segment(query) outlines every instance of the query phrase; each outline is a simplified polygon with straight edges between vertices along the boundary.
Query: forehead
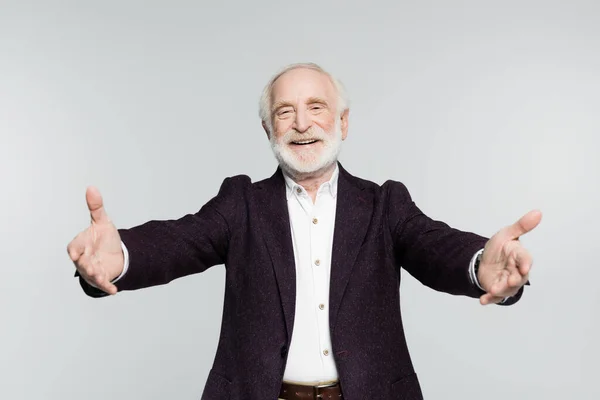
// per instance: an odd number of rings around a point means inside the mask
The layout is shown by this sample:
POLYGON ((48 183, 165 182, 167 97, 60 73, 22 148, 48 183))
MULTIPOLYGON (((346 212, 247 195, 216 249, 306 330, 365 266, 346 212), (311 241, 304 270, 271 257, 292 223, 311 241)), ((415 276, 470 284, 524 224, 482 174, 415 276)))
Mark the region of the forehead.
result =
POLYGON ((333 102, 335 98, 335 89, 329 77, 325 73, 307 68, 298 68, 286 72, 278 78, 273 85, 271 95, 271 102, 274 103, 280 101, 301 101, 308 98, 317 97, 325 99, 333 102))

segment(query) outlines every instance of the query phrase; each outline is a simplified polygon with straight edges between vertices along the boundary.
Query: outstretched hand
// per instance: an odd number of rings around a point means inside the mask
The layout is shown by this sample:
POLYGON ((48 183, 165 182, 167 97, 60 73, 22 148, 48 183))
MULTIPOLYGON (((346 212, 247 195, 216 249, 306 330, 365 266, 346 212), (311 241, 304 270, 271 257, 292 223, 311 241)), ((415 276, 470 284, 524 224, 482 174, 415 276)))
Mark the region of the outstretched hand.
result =
POLYGON ((98 288, 111 295, 117 293, 117 287, 110 282, 120 275, 124 267, 124 257, 122 249, 120 236, 116 227, 110 220, 104 208, 102 197, 96 188, 91 187, 86 190, 86 200, 91 218, 91 223, 89 227, 80 233, 68 244, 67 249, 69 255, 79 273, 89 284, 98 288))
POLYGON ((540 223, 542 216, 540 211, 534 210, 521 217, 517 222, 500 230, 486 243, 480 264, 477 277, 482 287, 487 293, 479 297, 482 305, 501 302, 506 297, 514 296, 529 280, 529 273, 533 263, 532 257, 519 241, 519 237, 531 231, 540 223))

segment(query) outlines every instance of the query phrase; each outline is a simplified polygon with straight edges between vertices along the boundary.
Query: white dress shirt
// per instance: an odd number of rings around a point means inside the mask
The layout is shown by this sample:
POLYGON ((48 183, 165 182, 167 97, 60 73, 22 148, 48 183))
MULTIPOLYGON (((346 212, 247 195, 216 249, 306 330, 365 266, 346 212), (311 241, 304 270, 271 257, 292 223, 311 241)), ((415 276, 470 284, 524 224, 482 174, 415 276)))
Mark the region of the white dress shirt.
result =
MULTIPOLYGON (((319 187, 314 203, 304 188, 296 183, 284 173, 286 185, 286 196, 289 215, 296 269, 296 296, 293 333, 288 352, 288 358, 283 379, 289 382, 316 384, 338 380, 338 373, 331 347, 329 324, 329 299, 330 275, 339 170, 337 166, 330 180, 319 187)), ((472 282, 483 290, 474 272, 475 257, 484 249, 480 249, 472 258, 469 267, 469 277, 472 282)), ((124 268, 121 274, 112 282, 115 283, 125 275, 129 265, 129 256, 126 246, 122 243, 124 255, 124 268)))
POLYGON ((296 183, 288 176, 284 174, 286 185, 286 194, 296 269, 296 296, 293 333, 288 352, 288 358, 283 379, 290 382, 307 383, 320 383, 337 380, 338 374, 331 346, 329 323, 329 298, 330 276, 339 169, 336 164, 336 168, 330 180, 319 187, 314 204, 311 198, 304 188, 296 183))

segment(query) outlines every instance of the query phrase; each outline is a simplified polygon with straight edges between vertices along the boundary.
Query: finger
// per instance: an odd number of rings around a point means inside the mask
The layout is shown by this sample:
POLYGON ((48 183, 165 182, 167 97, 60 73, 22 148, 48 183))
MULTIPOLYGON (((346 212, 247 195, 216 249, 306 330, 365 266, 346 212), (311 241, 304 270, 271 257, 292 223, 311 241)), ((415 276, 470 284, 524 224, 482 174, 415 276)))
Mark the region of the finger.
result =
POLYGON ((512 268, 514 269, 510 270, 510 274, 508 278, 508 286, 512 288, 523 286, 529 279, 529 273, 527 273, 523 274, 518 268, 512 268))
POLYGON ((95 276, 97 273, 91 260, 90 255, 83 252, 79 257, 77 261, 74 261, 74 264, 79 273, 87 280, 94 280, 95 276))
POLYGON ((539 225, 541 221, 542 217, 542 213, 538 210, 532 210, 523 216, 515 223, 507 227, 506 232, 510 239, 517 239, 521 236, 529 232, 539 225))
POLYGON ((95 281, 97 287, 105 292, 109 294, 115 294, 117 291, 115 285, 110 282, 105 271, 100 272, 102 273, 97 274, 95 281))
POLYGON ((501 271, 495 281, 492 285, 488 292, 493 296, 505 296, 505 293, 508 289, 508 279, 510 272, 506 270, 501 271))
POLYGON ((512 288, 519 287, 523 285, 524 285, 527 280, 526 278, 517 271, 518 272, 511 273, 508 279, 508 286, 512 288))
POLYGON ((517 284, 513 286, 508 284, 508 282, 505 282, 494 284, 488 293, 494 297, 500 297, 502 298, 514 296, 526 282, 528 280, 521 278, 521 281, 517 284))
POLYGON ((116 286, 109 281, 105 272, 95 264, 90 256, 86 255, 82 256, 80 265, 78 269, 83 277, 90 285, 95 287, 109 294, 116 294, 117 290, 116 286))
POLYGON ((486 293, 480 297, 480 305, 496 304, 502 301, 505 297, 503 296, 494 296, 489 293, 486 293))
POLYGON ((111 295, 113 295, 117 293, 117 289, 115 285, 111 283, 106 279, 102 279, 104 280, 97 281, 95 282, 98 289, 102 290, 107 293, 111 295))
POLYGON ((492 288, 488 293, 495 297, 510 297, 515 295, 526 282, 527 278, 523 278, 521 277, 519 282, 515 285, 511 285, 505 282, 499 284, 495 284, 492 288))
POLYGON ((517 268, 521 275, 527 275, 530 271, 533 264, 533 260, 531 255, 526 249, 522 248, 522 247, 516 250, 515 259, 515 263, 517 268))
POLYGON ((73 262, 76 262, 84 252, 85 248, 85 239, 81 233, 80 233, 68 244, 67 249, 69 256, 73 262))
POLYGON ((517 266, 515 258, 511 256, 508 260, 507 264, 505 268, 508 273, 507 282, 508 289, 514 288, 514 287, 522 285, 523 276, 520 272, 517 266))
POLYGON ((105 223, 110 221, 104 207, 102 197, 100 193, 97 188, 92 186, 87 188, 86 193, 86 200, 88 208, 89 209, 92 221, 98 223, 105 223))
POLYGON ((94 287, 103 291, 111 295, 113 295, 117 293, 117 289, 115 285, 107 281, 105 281, 97 279, 91 279, 89 278, 87 279, 84 277, 87 283, 94 287))
POLYGON ((80 259, 84 256, 90 256, 92 253, 93 240, 91 234, 89 230, 85 230, 77 235, 67 247, 68 253, 73 262, 78 263, 80 259))

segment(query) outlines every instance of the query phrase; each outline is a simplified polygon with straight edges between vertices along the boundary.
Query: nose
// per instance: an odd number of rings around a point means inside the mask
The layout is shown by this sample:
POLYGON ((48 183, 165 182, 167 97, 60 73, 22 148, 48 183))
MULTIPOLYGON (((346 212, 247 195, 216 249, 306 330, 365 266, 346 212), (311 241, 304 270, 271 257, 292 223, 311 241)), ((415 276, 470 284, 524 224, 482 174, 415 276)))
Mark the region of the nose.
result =
POLYGON ((302 133, 306 132, 311 126, 311 120, 307 112, 308 111, 302 110, 301 109, 296 112, 296 114, 293 127, 297 132, 302 133))

